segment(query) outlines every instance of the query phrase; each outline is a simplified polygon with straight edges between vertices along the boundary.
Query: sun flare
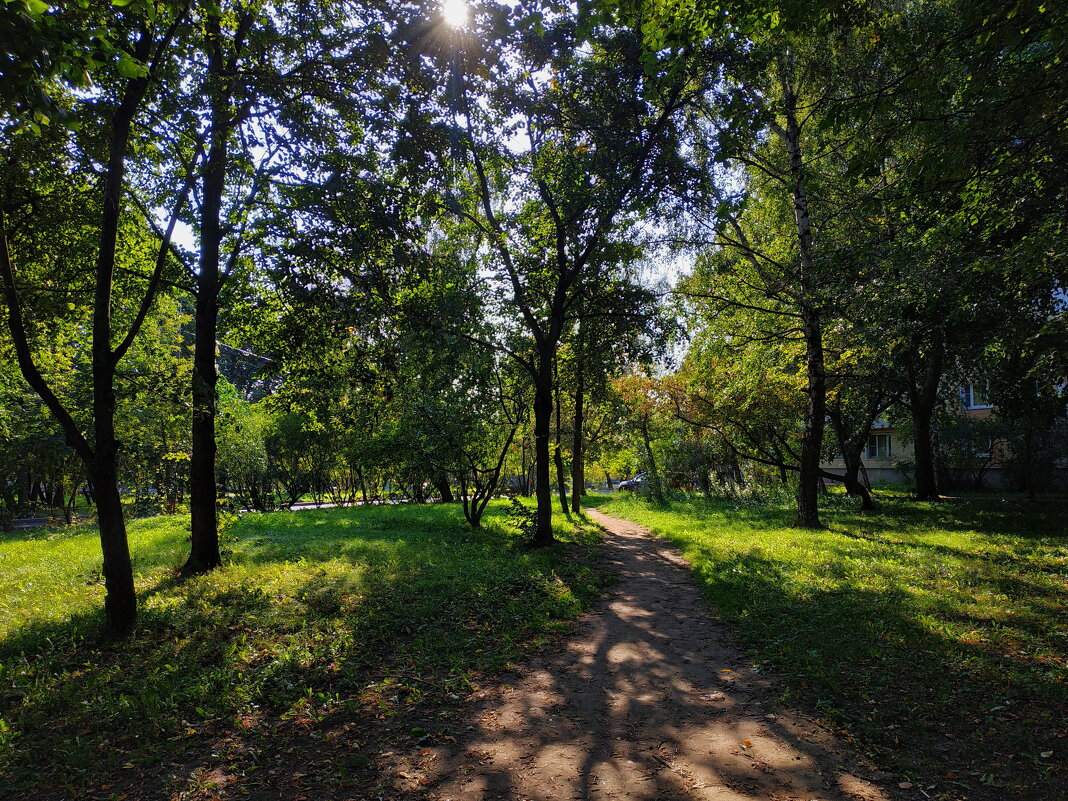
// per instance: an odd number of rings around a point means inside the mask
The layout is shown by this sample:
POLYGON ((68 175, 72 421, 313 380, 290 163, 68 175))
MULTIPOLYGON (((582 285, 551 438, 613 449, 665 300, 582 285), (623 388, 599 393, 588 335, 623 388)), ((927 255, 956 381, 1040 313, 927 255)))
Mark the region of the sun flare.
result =
POLYGON ((466 27, 469 16, 469 11, 466 0, 443 0, 442 7, 443 18, 448 25, 455 28, 462 28, 466 27))

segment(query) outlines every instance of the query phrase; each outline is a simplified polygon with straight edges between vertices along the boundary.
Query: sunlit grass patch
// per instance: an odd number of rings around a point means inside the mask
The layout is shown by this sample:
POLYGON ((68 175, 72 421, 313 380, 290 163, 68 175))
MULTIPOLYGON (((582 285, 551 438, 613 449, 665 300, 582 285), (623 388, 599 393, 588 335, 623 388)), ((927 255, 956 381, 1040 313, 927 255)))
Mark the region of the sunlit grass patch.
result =
POLYGON ((789 506, 766 507, 696 499, 674 501, 669 508, 653 508, 638 499, 618 496, 599 508, 645 525, 679 543, 718 614, 734 623, 756 661, 781 676, 784 700, 809 708, 863 743, 882 765, 921 778, 951 798, 960 781, 981 792, 1016 792, 1040 798, 1059 782, 1064 786, 1068 730, 1068 501, 979 496, 921 505, 891 494, 877 514, 863 514, 839 501, 824 513, 825 531, 794 529, 789 506))

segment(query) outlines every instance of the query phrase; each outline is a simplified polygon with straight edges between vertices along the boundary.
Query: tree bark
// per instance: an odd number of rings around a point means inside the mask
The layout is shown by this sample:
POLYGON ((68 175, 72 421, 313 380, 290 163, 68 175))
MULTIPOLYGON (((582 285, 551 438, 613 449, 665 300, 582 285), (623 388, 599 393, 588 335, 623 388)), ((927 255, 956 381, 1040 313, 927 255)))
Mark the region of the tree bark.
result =
POLYGON ((933 434, 933 417, 942 370, 944 349, 940 333, 936 337, 924 374, 922 386, 917 386, 915 371, 910 365, 908 387, 910 412, 912 417, 916 466, 916 500, 939 501, 940 497, 934 461, 933 434))
POLYGON ((555 435, 553 457, 557 475, 557 488, 559 500, 563 514, 567 515, 569 511, 565 473, 565 468, 562 454, 561 439, 563 434, 562 429, 562 406, 560 401, 561 397, 558 364, 554 358, 554 381, 555 397, 554 401, 555 423, 555 435))
POLYGON ((652 490, 652 498, 658 503, 664 503, 666 499, 659 470, 656 462, 654 453, 651 444, 651 438, 648 429, 647 423, 643 420, 641 427, 642 440, 646 450, 646 455, 649 462, 652 490))
POLYGON ((584 462, 584 452, 585 446, 583 429, 585 424, 584 413, 585 373, 584 361, 585 360, 583 330, 580 322, 578 334, 578 351, 576 361, 576 382, 574 398, 573 426, 572 437, 572 510, 576 513, 581 512, 581 496, 585 493, 584 462))
POLYGON ((437 489, 440 497, 440 502, 445 503, 450 503, 454 501, 454 497, 451 488, 448 477, 442 474, 437 477, 434 482, 435 489, 437 489))
POLYGON ((797 501, 798 525, 805 528, 822 528, 819 516, 818 499, 821 479, 820 464, 826 414, 826 379, 820 315, 813 303, 817 281, 812 253, 813 241, 807 193, 805 187, 800 128, 797 118, 797 98, 793 85, 793 56, 788 47, 781 68, 784 91, 784 108, 786 116, 786 126, 782 134, 789 156, 792 185, 791 191, 798 242, 801 272, 800 282, 802 329, 806 349, 807 407, 800 457, 797 501))
POLYGON ((552 368, 555 348, 548 342, 544 340, 538 343, 537 366, 534 377, 534 398, 535 492, 537 503, 537 525, 532 544, 536 547, 548 546, 556 542, 552 530, 552 487, 550 471, 550 442, 553 406, 552 399, 552 368))
POLYGON ((806 347, 806 364, 808 404, 800 455, 797 502, 799 526, 806 528, 822 528, 819 516, 818 497, 821 482, 820 463, 826 415, 826 383, 821 330, 819 316, 814 310, 806 309, 803 315, 803 325, 806 347))
POLYGON ((189 556, 182 569, 182 574, 200 573, 221 565, 217 520, 216 447, 215 429, 217 380, 216 347, 221 279, 222 205, 231 121, 227 92, 221 87, 223 67, 217 28, 209 45, 211 49, 209 68, 212 78, 210 147, 204 169, 201 210, 199 269, 196 294, 194 355, 193 359, 190 479, 191 543, 189 556))
POLYGON ((189 556, 182 569, 182 574, 192 574, 209 570, 221 564, 217 523, 216 452, 215 427, 217 377, 215 359, 215 346, 217 327, 217 306, 211 285, 211 278, 201 274, 195 319, 195 341, 192 384, 192 400, 193 404, 189 487, 191 520, 191 543, 189 556))
POLYGON ((861 509, 867 511, 874 511, 877 507, 868 489, 861 480, 860 475, 863 450, 869 433, 876 418, 870 414, 864 418, 862 428, 855 431, 851 437, 840 403, 828 409, 827 417, 830 421, 838 441, 840 452, 843 458, 844 470, 842 480, 848 495, 861 498, 861 509))
POLYGON ((97 515, 103 559, 103 572, 105 588, 105 611, 108 632, 114 635, 127 634, 133 627, 137 607, 133 574, 117 479, 116 461, 113 456, 95 457, 88 467, 95 488, 97 501, 97 515))
POLYGON ((867 511, 875 511, 877 507, 869 491, 860 478, 861 459, 859 453, 847 453, 843 450, 843 458, 845 467, 843 481, 847 494, 852 496, 861 498, 861 509, 867 511))

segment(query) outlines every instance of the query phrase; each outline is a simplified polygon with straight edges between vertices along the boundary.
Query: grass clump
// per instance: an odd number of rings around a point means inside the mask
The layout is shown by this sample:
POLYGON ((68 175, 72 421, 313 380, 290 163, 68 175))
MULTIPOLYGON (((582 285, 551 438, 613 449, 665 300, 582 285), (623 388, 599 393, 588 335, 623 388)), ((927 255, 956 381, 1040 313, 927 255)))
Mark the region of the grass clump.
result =
POLYGON ((592 563, 593 528, 560 521, 556 535, 564 544, 534 552, 509 546, 508 504, 494 501, 480 530, 469 530, 457 505, 369 507, 247 515, 227 529, 231 563, 209 574, 182 581, 175 574, 187 552, 188 518, 160 518, 132 521, 130 536, 141 606, 138 626, 129 641, 99 641, 103 589, 99 576, 99 547, 95 528, 23 534, 0 541, 0 783, 13 791, 51 785, 77 790, 127 766, 153 763, 169 750, 184 749, 214 726, 234 727, 265 715, 280 719, 324 715, 347 710, 387 717, 413 704, 464 688, 479 671, 497 671, 575 617, 598 588, 599 575, 592 563))
POLYGON ((979 496, 923 505, 888 493, 879 512, 862 514, 848 503, 833 503, 824 515, 826 530, 793 529, 790 505, 762 506, 728 500, 676 499, 666 508, 655 508, 634 497, 618 497, 599 503, 600 510, 643 524, 680 545, 709 599, 723 618, 732 622, 757 663, 774 669, 781 679, 784 700, 809 709, 864 746, 879 764, 921 784, 932 797, 1002 798, 1006 791, 1033 798, 1053 798, 1052 789, 1066 787, 1068 758, 1068 501, 979 496))

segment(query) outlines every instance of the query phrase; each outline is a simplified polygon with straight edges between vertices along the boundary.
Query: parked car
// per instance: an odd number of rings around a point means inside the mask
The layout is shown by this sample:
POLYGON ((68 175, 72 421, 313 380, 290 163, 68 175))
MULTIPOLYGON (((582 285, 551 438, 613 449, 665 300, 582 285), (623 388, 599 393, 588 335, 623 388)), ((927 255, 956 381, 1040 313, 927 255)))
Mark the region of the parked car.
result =
POLYGON ((616 487, 621 490, 635 491, 641 488, 644 483, 647 479, 647 473, 642 472, 630 479, 620 481, 616 487))

